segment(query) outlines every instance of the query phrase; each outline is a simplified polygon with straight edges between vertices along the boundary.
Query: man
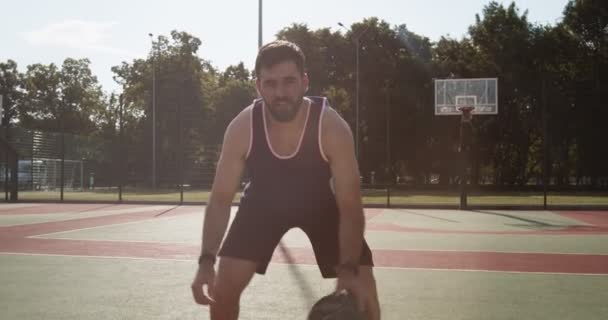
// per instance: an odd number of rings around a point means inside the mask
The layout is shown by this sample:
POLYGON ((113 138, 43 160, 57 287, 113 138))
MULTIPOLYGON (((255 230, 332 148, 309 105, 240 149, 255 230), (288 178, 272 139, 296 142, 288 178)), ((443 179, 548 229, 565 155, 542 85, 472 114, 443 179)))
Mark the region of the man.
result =
POLYGON ((304 97, 310 83, 305 70, 305 59, 303 53, 295 44, 285 41, 275 41, 260 48, 255 66, 257 90, 261 97, 235 117, 227 128, 204 221, 202 247, 198 270, 191 287, 195 301, 200 304, 210 306, 211 320, 233 320, 238 318, 240 296, 256 272, 264 274, 273 253, 281 238, 290 228, 299 227, 309 236, 323 278, 337 277, 336 292, 349 291, 358 301, 360 308, 366 312, 370 320, 380 320, 380 311, 372 268, 373 264, 370 250, 363 238, 365 220, 362 207, 358 167, 354 153, 353 137, 347 124, 321 97, 304 97), (229 221, 231 203, 240 183, 241 176, 246 167, 250 175, 250 182, 245 189, 235 218, 220 251, 220 245, 229 221), (216 254, 221 257, 216 275, 214 268, 216 254))

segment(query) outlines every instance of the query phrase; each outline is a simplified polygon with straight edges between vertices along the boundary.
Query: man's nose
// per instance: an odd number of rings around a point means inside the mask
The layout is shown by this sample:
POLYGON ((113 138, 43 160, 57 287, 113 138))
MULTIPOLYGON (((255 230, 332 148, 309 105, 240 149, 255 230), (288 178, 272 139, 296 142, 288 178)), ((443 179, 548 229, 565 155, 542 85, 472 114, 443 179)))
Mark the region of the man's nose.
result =
POLYGON ((275 96, 280 99, 280 98, 284 98, 287 97, 287 87, 285 84, 279 83, 281 84, 278 84, 275 92, 275 96))

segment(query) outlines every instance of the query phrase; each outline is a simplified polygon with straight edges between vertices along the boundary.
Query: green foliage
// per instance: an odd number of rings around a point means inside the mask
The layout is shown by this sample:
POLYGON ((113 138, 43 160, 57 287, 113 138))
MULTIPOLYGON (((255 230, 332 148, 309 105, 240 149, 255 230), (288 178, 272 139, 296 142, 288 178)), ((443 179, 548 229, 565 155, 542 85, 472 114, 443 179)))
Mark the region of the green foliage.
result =
POLYGON ((7 125, 16 120, 18 110, 17 107, 21 102, 23 98, 23 93, 21 89, 23 86, 23 75, 17 71, 17 63, 10 59, 6 62, 0 62, 0 93, 3 97, 2 110, 3 119, 2 125, 7 125))
POLYGON ((44 130, 61 131, 73 133, 88 134, 95 130, 96 125, 91 119, 102 110, 103 106, 102 98, 103 94, 97 79, 92 73, 89 66, 91 62, 87 59, 77 59, 66 58, 60 70, 54 63, 49 65, 37 64, 28 66, 24 78, 24 86, 25 94, 18 109, 20 123, 27 128, 44 130))
MULTIPOLYGON (((520 12, 514 2, 506 5, 493 1, 484 6, 464 37, 457 39, 442 37, 436 42, 411 31, 402 23, 394 26, 374 16, 337 31, 326 28, 312 30, 305 24, 291 24, 277 33, 277 38, 297 42, 307 57, 307 72, 311 81, 308 95, 327 95, 333 108, 341 114, 355 132, 356 75, 356 53, 359 52, 360 168, 365 179, 375 170, 377 179, 394 179, 381 173, 392 172, 417 183, 427 183, 439 176, 439 183, 455 183, 459 174, 457 157, 459 119, 455 117, 434 117, 433 78, 499 78, 499 115, 473 118, 476 135, 472 173, 473 183, 525 184, 542 179, 543 147, 547 141, 551 175, 557 183, 566 184, 570 177, 591 177, 594 183, 608 175, 608 146, 605 129, 608 71, 608 4, 599 0, 570 0, 565 7, 563 20, 555 25, 536 25, 528 22, 528 12, 520 12), (542 121, 547 122, 547 132, 543 131, 542 121)), ((240 63, 218 70, 198 55, 202 41, 186 32, 172 31, 169 36, 161 35, 154 39, 148 56, 113 67, 114 78, 122 87, 122 105, 117 94, 104 94, 90 70, 88 59, 66 59, 62 66, 37 64, 29 65, 25 74, 20 74, 14 61, 0 62, 0 94, 5 95, 5 110, 12 122, 30 128, 84 134, 101 145, 99 153, 89 152, 91 156, 109 163, 125 158, 129 179, 147 180, 150 170, 153 86, 155 91, 158 174, 168 182, 173 169, 183 167, 189 170, 187 176, 196 179, 203 166, 212 167, 227 124, 255 98, 254 75, 240 63), (127 152, 115 147, 118 138, 130 148, 127 152), (121 115, 123 131, 120 136, 121 115)))

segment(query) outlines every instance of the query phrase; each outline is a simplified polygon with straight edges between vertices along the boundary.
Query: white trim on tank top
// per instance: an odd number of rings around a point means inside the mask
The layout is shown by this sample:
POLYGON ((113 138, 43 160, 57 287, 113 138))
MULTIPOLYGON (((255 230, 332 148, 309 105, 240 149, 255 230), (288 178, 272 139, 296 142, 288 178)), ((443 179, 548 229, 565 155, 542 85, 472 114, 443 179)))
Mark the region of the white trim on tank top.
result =
POLYGON ((329 162, 329 161, 323 149, 322 144, 322 123, 324 116, 324 114, 328 105, 327 100, 327 98, 323 98, 323 101, 319 117, 318 128, 318 145, 320 153, 325 162, 329 162))
POLYGON ((303 129, 301 133, 299 141, 296 149, 291 155, 283 156, 279 155, 273 148, 270 140, 267 127, 265 107, 265 103, 263 101, 262 104, 263 122, 267 145, 272 154, 277 158, 283 160, 290 159, 296 156, 299 151, 305 135, 307 130, 307 127, 312 105, 311 100, 305 97, 304 99, 307 103, 308 107, 306 118, 303 129))
POLYGON ((253 141, 253 112, 255 104, 255 100, 254 103, 247 108, 249 113, 249 124, 250 128, 249 133, 250 131, 249 141, 249 145, 248 150, 246 154, 245 159, 248 159, 252 149, 253 141))

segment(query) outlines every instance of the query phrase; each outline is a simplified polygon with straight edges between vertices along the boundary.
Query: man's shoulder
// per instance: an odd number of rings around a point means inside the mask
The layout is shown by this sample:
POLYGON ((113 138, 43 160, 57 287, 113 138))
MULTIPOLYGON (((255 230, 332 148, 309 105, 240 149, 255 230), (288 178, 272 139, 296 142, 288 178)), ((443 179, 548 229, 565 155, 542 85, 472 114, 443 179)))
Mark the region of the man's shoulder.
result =
POLYGON ((246 107, 236 115, 228 125, 225 132, 224 137, 224 143, 232 146, 241 152, 247 152, 249 145, 253 109, 254 103, 246 107))
POLYGON ((338 112, 328 104, 323 108, 322 122, 323 130, 342 130, 349 127, 346 122, 338 112))
POLYGON ((252 103, 239 112, 233 119, 229 125, 227 129, 240 131, 242 130, 246 130, 248 131, 250 126, 253 110, 255 103, 252 103))
POLYGON ((335 146, 347 143, 352 140, 352 134, 349 125, 335 109, 327 105, 323 110, 321 134, 322 143, 327 152, 331 154, 330 150, 334 148, 335 146))
POLYGON ((313 105, 317 105, 320 107, 328 107, 329 105, 329 99, 328 101, 327 97, 319 96, 305 96, 304 98, 308 99, 313 105))

